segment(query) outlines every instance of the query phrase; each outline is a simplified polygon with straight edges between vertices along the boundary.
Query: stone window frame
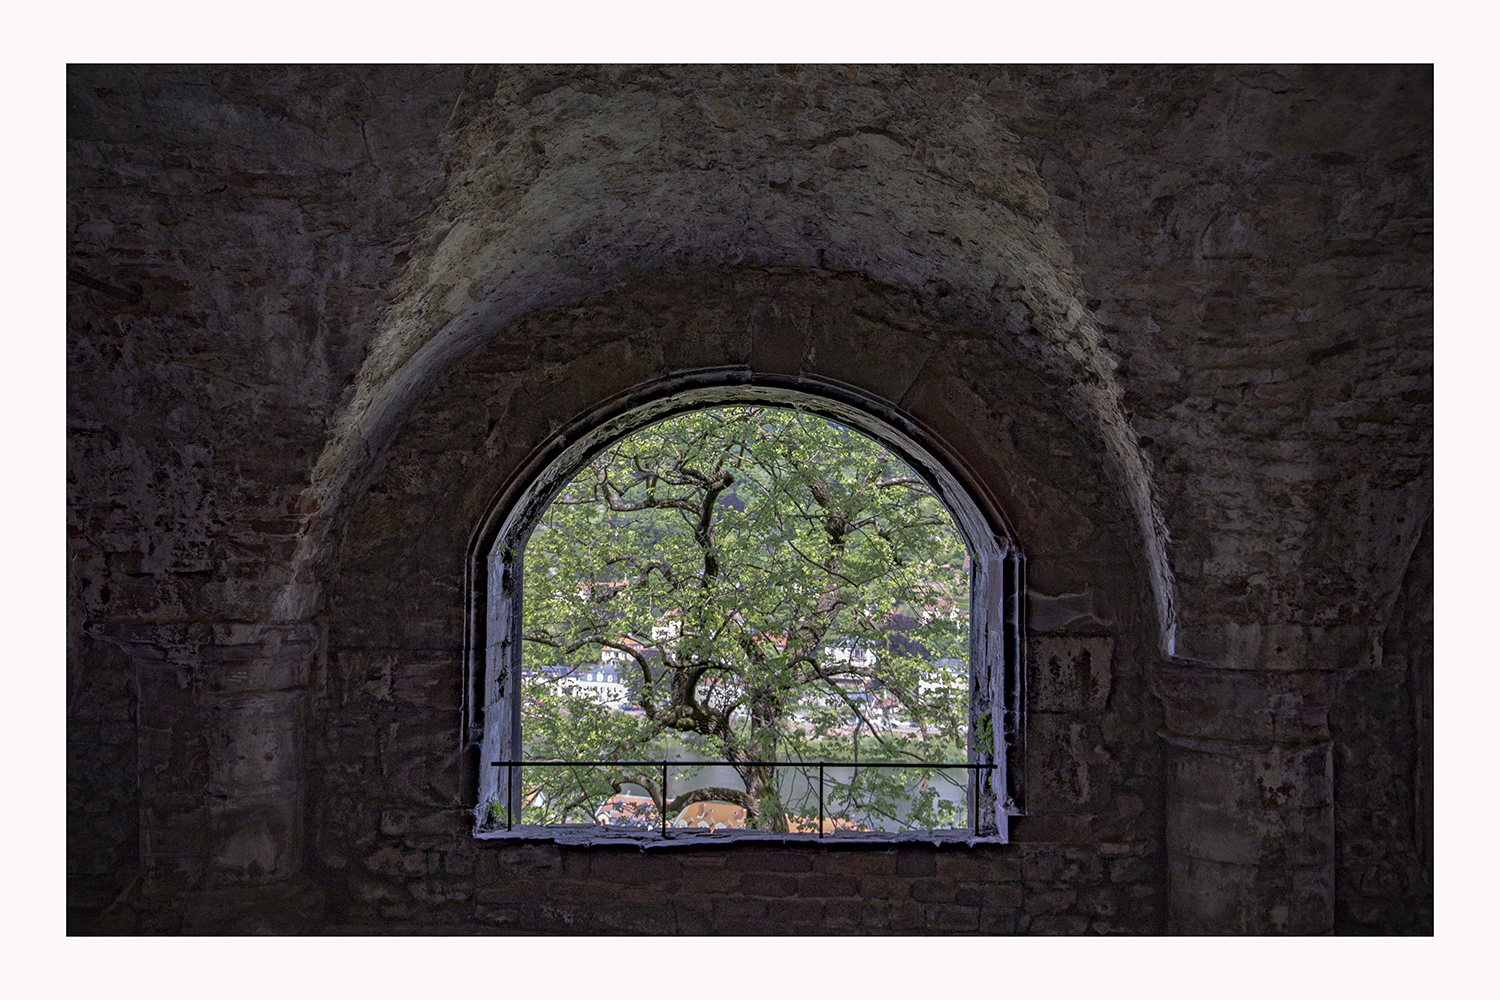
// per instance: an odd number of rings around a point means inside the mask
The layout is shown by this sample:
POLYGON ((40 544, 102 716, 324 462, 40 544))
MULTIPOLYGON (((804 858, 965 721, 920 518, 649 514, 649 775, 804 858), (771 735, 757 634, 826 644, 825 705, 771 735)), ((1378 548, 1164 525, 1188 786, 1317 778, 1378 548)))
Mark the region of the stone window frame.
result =
MULTIPOLYGON (((538 840, 575 844, 637 843, 646 848, 715 843, 819 841, 819 835, 746 830, 674 834, 595 826, 516 826, 512 830, 480 831, 484 803, 498 796, 501 779, 491 761, 508 759, 521 742, 519 700, 521 648, 511 629, 520 622, 525 540, 552 499, 598 452, 639 429, 681 413, 725 405, 764 405, 790 408, 833 420, 862 432, 892 451, 923 477, 953 517, 971 556, 969 683, 970 713, 968 762, 995 763, 990 780, 980 780, 978 836, 974 832, 972 794, 965 830, 838 833, 835 842, 1009 843, 1009 819, 1024 814, 1026 667, 1025 612, 1026 560, 1004 516, 992 506, 986 512, 956 473, 964 464, 906 414, 849 386, 806 377, 753 376, 740 368, 696 373, 614 399, 572 422, 535 450, 499 493, 470 540, 465 584, 466 634, 463 718, 465 779, 475 817, 473 836, 481 840, 538 840), (993 734, 989 747, 975 746, 981 732, 993 734)), ((512 809, 518 809, 519 783, 511 789, 512 809)))

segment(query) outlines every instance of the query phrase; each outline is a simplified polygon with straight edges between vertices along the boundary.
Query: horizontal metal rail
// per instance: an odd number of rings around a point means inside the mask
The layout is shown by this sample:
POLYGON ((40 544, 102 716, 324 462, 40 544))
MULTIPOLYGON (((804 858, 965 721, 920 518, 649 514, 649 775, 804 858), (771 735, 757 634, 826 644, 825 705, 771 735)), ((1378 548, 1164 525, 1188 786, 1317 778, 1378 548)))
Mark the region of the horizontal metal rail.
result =
MULTIPOLYGON (((800 760, 788 761, 766 760, 662 760, 518 760, 492 761, 491 766, 507 768, 507 791, 506 830, 513 831, 513 811, 509 804, 517 769, 527 767, 662 767, 661 799, 661 835, 667 837, 667 790, 669 765, 690 766, 735 766, 818 767, 819 809, 819 838, 824 837, 824 766, 859 768, 900 768, 994 770, 999 766, 995 763, 944 762, 871 762, 828 760, 800 760)), ((974 788, 973 817, 974 836, 979 836, 979 790, 977 781, 974 788)))

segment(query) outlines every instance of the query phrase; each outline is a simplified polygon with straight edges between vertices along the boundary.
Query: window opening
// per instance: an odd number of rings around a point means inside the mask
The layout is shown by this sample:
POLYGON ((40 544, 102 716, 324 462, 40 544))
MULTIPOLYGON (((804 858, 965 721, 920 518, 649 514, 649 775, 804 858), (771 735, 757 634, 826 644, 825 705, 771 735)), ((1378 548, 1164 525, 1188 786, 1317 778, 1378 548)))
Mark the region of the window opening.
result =
POLYGON ((887 836, 905 834, 1006 837, 1006 816, 1017 811, 1006 771, 1019 742, 1019 559, 986 531, 976 548, 972 502, 962 531, 931 480, 890 449, 849 424, 804 410, 755 403, 690 409, 592 447, 532 502, 529 528, 512 512, 491 553, 483 753, 477 833, 586 829, 678 835, 700 831, 760 831, 775 835, 887 836))

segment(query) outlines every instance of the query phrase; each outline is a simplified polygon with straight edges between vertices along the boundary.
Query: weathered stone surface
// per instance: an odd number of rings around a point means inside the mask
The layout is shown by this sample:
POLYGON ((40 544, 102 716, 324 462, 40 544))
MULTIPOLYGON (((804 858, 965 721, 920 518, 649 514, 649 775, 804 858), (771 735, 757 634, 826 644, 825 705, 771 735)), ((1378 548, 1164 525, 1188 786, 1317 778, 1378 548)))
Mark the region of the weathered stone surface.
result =
POLYGON ((1108 638, 1066 637, 1034 635, 1029 642, 1029 681, 1032 711, 1101 714, 1109 697, 1112 681, 1113 640, 1108 638))
POLYGON ((1334 749, 1334 818, 1336 839, 1336 925, 1340 933, 1433 933, 1433 662, 1432 527, 1430 521, 1413 555, 1382 640, 1379 666, 1350 675, 1329 713, 1334 749))
POLYGON ((68 830, 70 929, 160 932, 806 933, 1431 932, 1432 82, 1431 67, 72 67, 68 71, 68 267, 142 294, 133 304, 68 285, 68 830), (476 528, 532 455, 577 417, 647 386, 706 369, 856 388, 924 428, 980 505, 1003 517, 1027 556, 1030 671, 1024 809, 1005 847, 749 845, 656 853, 474 842, 466 824, 479 762, 464 746, 465 564, 476 528))

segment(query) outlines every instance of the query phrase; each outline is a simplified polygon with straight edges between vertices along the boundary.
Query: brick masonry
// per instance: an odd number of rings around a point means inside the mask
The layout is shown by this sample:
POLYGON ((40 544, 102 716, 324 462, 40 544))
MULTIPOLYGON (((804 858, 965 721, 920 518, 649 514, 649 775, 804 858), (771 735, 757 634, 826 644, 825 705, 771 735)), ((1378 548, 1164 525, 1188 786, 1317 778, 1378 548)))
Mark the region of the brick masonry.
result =
POLYGON ((74 67, 68 71, 68 266, 142 295, 132 303, 68 285, 68 902, 74 933, 298 931, 884 933, 1431 932, 1432 70, 1424 67, 74 67), (980 500, 1005 514, 1028 556, 1030 652, 1025 815, 1008 846, 868 849, 751 846, 662 852, 474 842, 467 813, 478 761, 463 750, 464 583, 470 536, 535 448, 614 395, 709 367, 850 385, 896 406, 945 446, 980 500))

